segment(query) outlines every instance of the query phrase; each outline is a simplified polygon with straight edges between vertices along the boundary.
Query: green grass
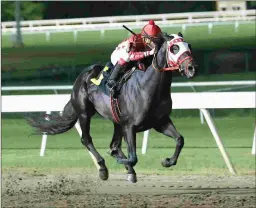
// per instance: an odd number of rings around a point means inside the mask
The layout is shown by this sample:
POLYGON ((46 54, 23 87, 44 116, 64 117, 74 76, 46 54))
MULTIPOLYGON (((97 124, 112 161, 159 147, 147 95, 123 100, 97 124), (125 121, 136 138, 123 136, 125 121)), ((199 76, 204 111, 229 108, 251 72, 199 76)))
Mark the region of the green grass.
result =
MULTIPOLYGON (((48 137, 46 153, 45 157, 40 157, 39 153, 41 142, 41 136, 32 136, 28 137, 32 130, 23 119, 10 119, 3 117, 2 124, 2 169, 11 168, 36 169, 44 171, 49 171, 71 169, 75 169, 91 171, 95 171, 94 165, 87 151, 80 142, 80 138, 74 128, 65 134, 48 137)), ((139 162, 136 166, 136 170, 145 173, 153 173, 173 175, 182 174, 227 174, 228 171, 222 158, 207 124, 200 124, 199 117, 195 118, 175 118, 173 120, 177 128, 185 138, 185 146, 181 154, 179 162, 174 168, 166 169, 161 167, 160 163, 162 159, 173 154, 175 145, 174 140, 156 132, 151 129, 148 145, 148 151, 146 155, 141 155, 141 149, 143 133, 137 134, 137 150, 139 162)), ((255 174, 255 157, 251 155, 252 139, 255 126, 255 118, 250 116, 248 117, 226 117, 214 119, 219 133, 228 152, 239 174, 255 174)), ((117 162, 106 153, 110 142, 113 130, 112 123, 107 120, 99 118, 92 119, 91 132, 95 146, 106 160, 107 165, 112 172, 124 172, 123 166, 116 163, 117 162)), ((124 143, 124 150, 126 150, 124 143)))
MULTIPOLYGON (((174 175, 191 175, 198 174, 203 175, 207 174, 209 175, 214 174, 225 175, 229 174, 228 170, 218 149, 214 148, 203 149, 197 148, 190 149, 186 148, 183 149, 178 162, 176 166, 167 169, 162 167, 161 164, 162 159, 171 156, 174 150, 173 148, 169 149, 165 148, 157 149, 149 148, 146 155, 142 155, 140 150, 138 150, 138 159, 139 161, 136 166, 137 173, 155 174, 174 175)), ((59 172, 82 171, 93 172, 97 170, 87 150, 83 149, 73 150, 75 149, 65 150, 61 149, 59 150, 47 149, 44 157, 39 157, 39 150, 8 150, 4 149, 2 152, 2 166, 3 170, 12 168, 30 170, 38 170, 41 172, 59 172)), ((250 155, 250 148, 226 148, 239 175, 246 175, 255 174, 254 156, 250 155)), ((100 149, 99 152, 103 156, 110 171, 112 173, 126 172, 123 166, 117 163, 116 160, 107 154, 107 149, 100 149)))
MULTIPOLYGON (((81 64, 88 65, 97 62, 104 62, 108 61, 111 53, 118 43, 128 36, 128 32, 124 30, 115 30, 111 31, 105 31, 104 39, 100 37, 100 32, 98 31, 79 32, 77 38, 77 42, 74 41, 72 32, 60 33, 55 33, 51 34, 49 42, 46 42, 45 35, 43 34, 28 34, 24 35, 24 40, 25 48, 20 49, 12 48, 11 38, 7 35, 2 35, 2 69, 9 69, 13 68, 20 69, 35 69, 43 66, 54 65, 63 66, 68 65, 81 64)), ((193 49, 208 50, 235 49, 251 49, 255 48, 255 24, 248 23, 246 24, 241 24, 237 33, 234 30, 234 25, 224 25, 214 26, 211 34, 208 34, 208 30, 207 26, 194 26, 188 27, 184 33, 184 37, 186 41, 192 44, 193 49)), ((163 28, 163 31, 170 33, 175 33, 182 31, 181 27, 169 27, 167 28, 163 28)), ((139 30, 135 30, 135 32, 139 32, 139 30)))

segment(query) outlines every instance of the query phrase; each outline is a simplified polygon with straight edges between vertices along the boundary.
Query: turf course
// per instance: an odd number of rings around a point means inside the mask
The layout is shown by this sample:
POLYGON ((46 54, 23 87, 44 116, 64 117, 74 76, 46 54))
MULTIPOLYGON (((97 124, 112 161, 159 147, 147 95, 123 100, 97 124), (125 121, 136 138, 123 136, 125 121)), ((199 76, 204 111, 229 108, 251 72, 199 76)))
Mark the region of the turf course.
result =
MULTIPOLYGON (((61 135, 49 136, 47 146, 45 157, 40 157, 39 153, 41 142, 41 136, 37 136, 33 135, 28 137, 33 130, 27 125, 23 119, 16 119, 4 118, 2 121, 2 168, 20 168, 28 170, 53 171, 61 171, 71 168, 75 170, 90 171, 95 171, 94 165, 89 155, 80 142, 80 139, 75 129, 61 135)), ((178 130, 182 133, 185 138, 185 146, 177 165, 173 168, 167 169, 161 167, 160 163, 162 159, 173 154, 175 145, 174 140, 156 132, 151 129, 148 147, 148 151, 146 155, 141 155, 141 149, 143 133, 137 134, 137 149, 139 162, 136 166, 136 170, 145 173, 152 173, 172 175, 183 174, 228 174, 228 171, 212 136, 207 124, 201 124, 199 118, 187 117, 189 118, 175 118, 174 121, 178 130)), ((244 117, 237 117, 233 116, 215 118, 215 122, 224 143, 239 174, 255 174, 255 157, 251 155, 252 139, 254 128, 254 117, 250 116, 244 117)), ((106 153, 110 142, 113 130, 112 123, 106 120, 97 117, 92 119, 91 132, 96 147, 105 158, 110 171, 119 172, 124 172, 123 166, 116 163, 116 161, 106 153)), ((126 144, 122 145, 125 151, 126 144)))
MULTIPOLYGON (((104 62, 109 60, 110 54, 119 42, 128 36, 128 32, 124 30, 115 30, 111 31, 105 31, 104 37, 101 36, 99 31, 95 31, 79 32, 75 43, 72 32, 60 33, 52 33, 49 42, 46 41, 45 34, 25 34, 23 38, 24 40, 25 48, 18 49, 12 48, 12 43, 10 35, 2 35, 2 70, 13 68, 18 69, 34 69, 45 66, 54 65, 61 66, 70 65, 89 64, 99 62, 104 62)), ((245 49, 254 48, 255 40, 255 23, 247 23, 245 24, 240 24, 237 32, 235 32, 234 25, 214 25, 211 34, 208 33, 208 26, 188 26, 183 34, 186 41, 192 44, 193 49, 200 50, 245 49)), ((163 31, 170 33, 176 33, 183 30, 181 27, 169 27, 167 28, 163 28, 163 31)), ((135 32, 139 32, 139 30, 134 30, 135 32)))

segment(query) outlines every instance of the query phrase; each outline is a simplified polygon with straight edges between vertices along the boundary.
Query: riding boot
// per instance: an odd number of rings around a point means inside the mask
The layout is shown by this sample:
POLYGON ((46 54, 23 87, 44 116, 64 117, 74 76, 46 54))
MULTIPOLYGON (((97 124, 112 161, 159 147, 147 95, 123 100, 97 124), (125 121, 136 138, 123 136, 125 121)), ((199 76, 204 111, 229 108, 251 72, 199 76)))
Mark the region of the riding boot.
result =
POLYGON ((107 82, 107 84, 106 84, 109 89, 111 93, 115 93, 115 90, 117 83, 116 83, 120 73, 123 69, 123 66, 117 63, 114 68, 107 82))

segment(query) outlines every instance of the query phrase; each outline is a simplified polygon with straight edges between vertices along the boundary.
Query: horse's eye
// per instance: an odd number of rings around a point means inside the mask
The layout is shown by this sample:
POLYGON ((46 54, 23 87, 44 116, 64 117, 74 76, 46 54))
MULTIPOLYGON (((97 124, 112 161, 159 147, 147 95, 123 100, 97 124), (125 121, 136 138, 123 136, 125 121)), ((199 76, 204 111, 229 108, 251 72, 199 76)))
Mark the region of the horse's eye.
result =
POLYGON ((177 54, 179 51, 179 46, 178 45, 174 45, 170 48, 170 52, 175 53, 173 54, 177 54))

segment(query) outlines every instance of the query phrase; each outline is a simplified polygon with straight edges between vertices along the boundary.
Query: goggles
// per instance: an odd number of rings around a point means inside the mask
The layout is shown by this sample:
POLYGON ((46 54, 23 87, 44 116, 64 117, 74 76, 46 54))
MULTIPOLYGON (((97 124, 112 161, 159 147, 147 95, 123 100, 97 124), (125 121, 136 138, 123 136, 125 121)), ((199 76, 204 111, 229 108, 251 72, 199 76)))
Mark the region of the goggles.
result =
POLYGON ((149 45, 153 42, 149 39, 150 38, 145 37, 143 37, 143 42, 149 45))

